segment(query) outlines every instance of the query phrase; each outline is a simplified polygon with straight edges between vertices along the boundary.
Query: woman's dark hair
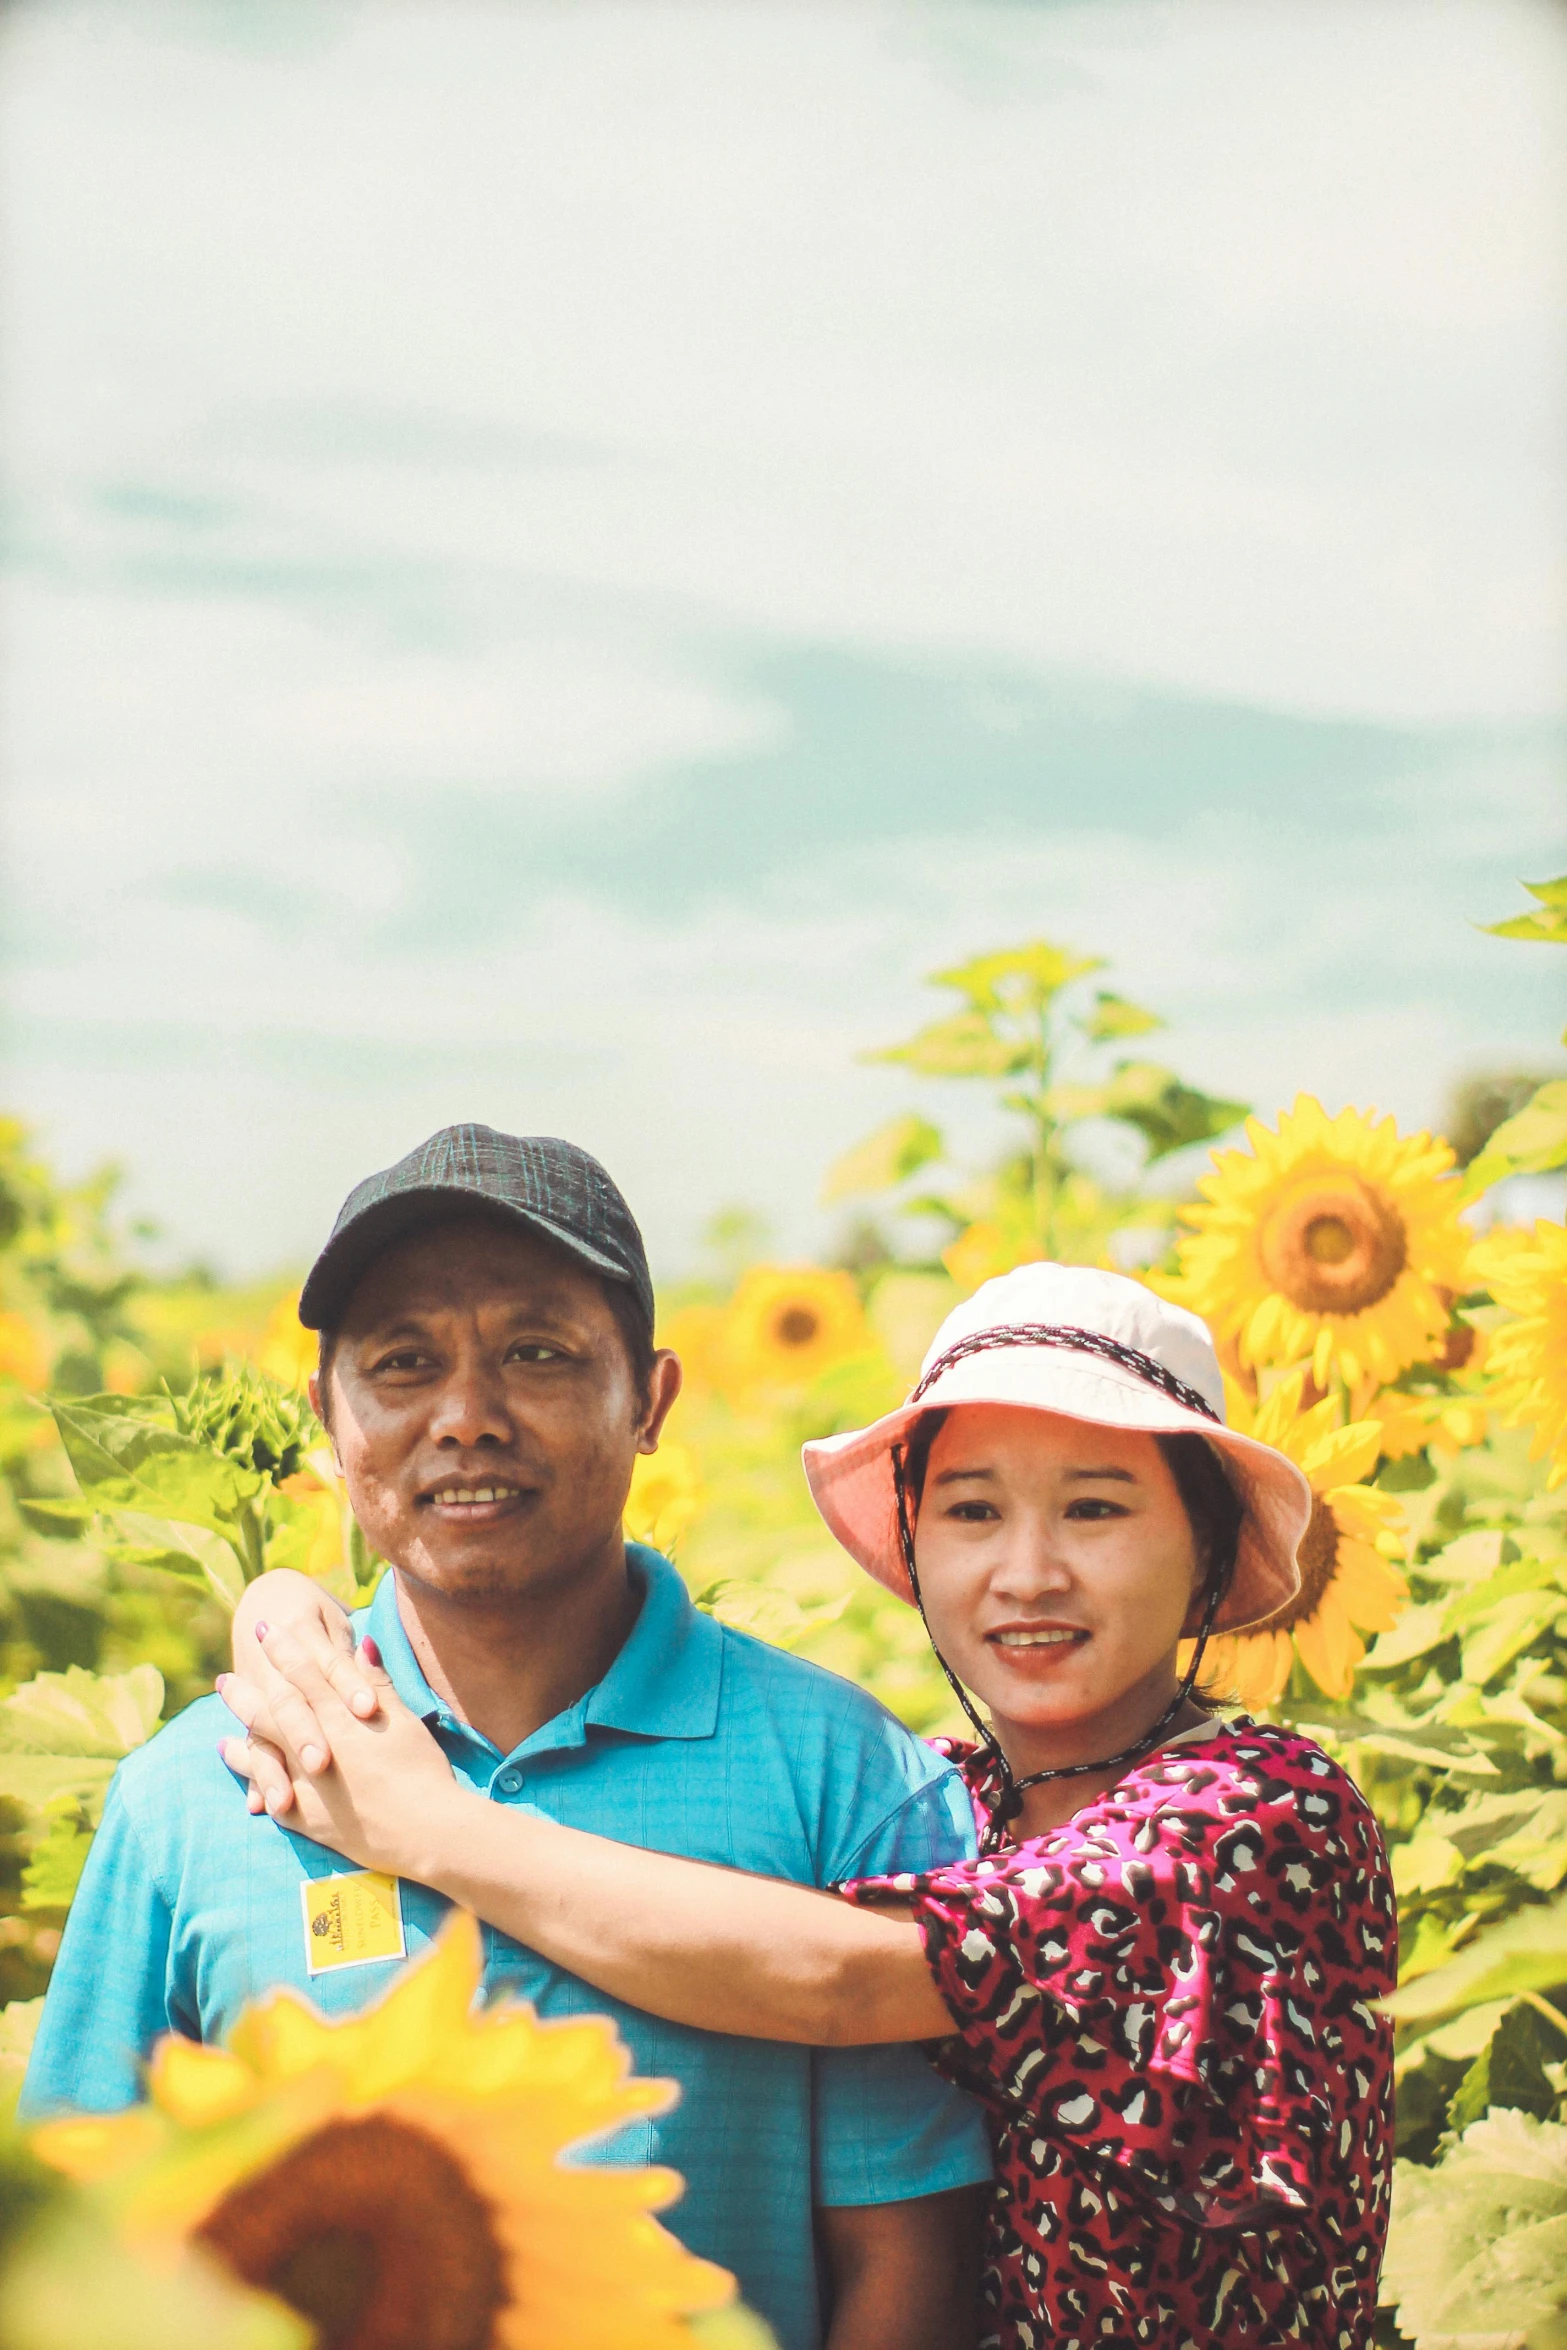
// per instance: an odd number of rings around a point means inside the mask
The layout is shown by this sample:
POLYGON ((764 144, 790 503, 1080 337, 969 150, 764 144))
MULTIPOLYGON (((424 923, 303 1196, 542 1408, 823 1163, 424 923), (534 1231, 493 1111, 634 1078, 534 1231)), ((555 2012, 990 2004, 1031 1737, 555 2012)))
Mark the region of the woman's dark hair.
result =
POLYGON ((1202 1596, 1215 1592, 1221 1605, 1233 1582, 1245 1509, 1213 1447, 1201 1434, 1183 1432, 1156 1434, 1156 1442, 1169 1467, 1192 1531, 1202 1573, 1202 1596))
MULTIPOLYGON (((1216 1589, 1221 1605, 1234 1575, 1245 1509, 1213 1447, 1199 1434, 1182 1432, 1156 1434, 1155 1440, 1169 1468, 1191 1528, 1202 1578, 1199 1591, 1204 1599, 1216 1589)), ((932 1408, 913 1422, 905 1443, 904 1478, 916 1515, 920 1504, 932 1446, 948 1415, 947 1408, 932 1408)))

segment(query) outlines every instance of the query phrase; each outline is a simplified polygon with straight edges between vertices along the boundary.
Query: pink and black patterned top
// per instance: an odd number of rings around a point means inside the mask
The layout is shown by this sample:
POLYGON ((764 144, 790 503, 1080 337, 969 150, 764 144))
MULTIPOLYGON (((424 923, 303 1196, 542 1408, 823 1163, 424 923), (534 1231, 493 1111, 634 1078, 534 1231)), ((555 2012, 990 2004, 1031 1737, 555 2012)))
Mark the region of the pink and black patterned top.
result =
MULTIPOLYGON (((998 2166, 987 2253, 987 2350, 1205 2350, 1212 2343, 1362 2350, 1371 2343, 1387 2218, 1392 2117, 1390 2027, 1372 2007, 1396 1980, 1396 1910, 1381 1836, 1368 1806, 1349 1780, 1311 1740, 1243 1718, 1207 1724, 1156 1751, 1058 1829, 968 1863, 843 1888, 853 1900, 909 1899, 958 2033, 932 2049, 938 2066, 987 2104, 998 2166)), ((937 1741, 965 1773, 983 1831, 1001 1782, 981 1749, 937 1741)))

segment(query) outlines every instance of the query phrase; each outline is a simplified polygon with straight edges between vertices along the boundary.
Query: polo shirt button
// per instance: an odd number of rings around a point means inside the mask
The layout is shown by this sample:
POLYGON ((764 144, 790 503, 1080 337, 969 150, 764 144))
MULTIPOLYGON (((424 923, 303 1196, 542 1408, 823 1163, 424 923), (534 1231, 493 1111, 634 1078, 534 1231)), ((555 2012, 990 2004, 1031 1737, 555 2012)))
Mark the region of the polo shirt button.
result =
POLYGON ((506 1771, 501 1774, 497 1782, 499 1790, 504 1794, 513 1795, 520 1792, 523 1784, 522 1775, 514 1771, 506 1771))

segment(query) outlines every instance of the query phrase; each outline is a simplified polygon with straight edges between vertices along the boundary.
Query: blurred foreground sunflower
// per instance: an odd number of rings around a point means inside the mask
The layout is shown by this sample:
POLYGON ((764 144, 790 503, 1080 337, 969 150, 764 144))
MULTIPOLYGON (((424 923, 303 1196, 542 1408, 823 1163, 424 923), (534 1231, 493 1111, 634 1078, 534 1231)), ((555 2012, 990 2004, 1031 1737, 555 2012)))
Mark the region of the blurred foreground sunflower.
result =
POLYGON ((565 2150, 673 2101, 672 2084, 628 2078, 628 2059, 605 2018, 543 2023, 520 2001, 472 2012, 482 1964, 478 1925, 459 1912, 431 1951, 370 2011, 332 2023, 291 1990, 275 1991, 244 2012, 223 2049, 166 2037, 149 2066, 150 2103, 116 2116, 60 2119, 35 2133, 38 2154, 79 2181, 103 2181, 127 2243, 144 2257, 176 2259, 191 2242, 216 2254, 246 2283, 271 2293, 317 2326, 320 2350, 692 2350, 687 2316, 729 2301, 733 2279, 690 2254, 650 2216, 680 2192, 671 2171, 564 2165, 565 2150))
POLYGON ((1244 1365, 1308 1365, 1319 1388, 1337 1374, 1351 1389, 1370 1379, 1385 1385, 1411 1364, 1443 1351, 1450 1327, 1450 1296, 1462 1286, 1469 1239, 1458 1219, 1459 1185, 1443 1180, 1455 1162, 1450 1145, 1425 1133, 1400 1139, 1394 1121, 1347 1110, 1331 1120, 1316 1099, 1301 1094, 1273 1133, 1254 1118, 1245 1126, 1250 1149, 1223 1151, 1197 1186, 1205 1204, 1182 1212, 1193 1230, 1180 1244, 1178 1274, 1156 1285, 1207 1320, 1218 1339, 1233 1339, 1244 1365))
POLYGON ((730 1378, 741 1388, 792 1387, 807 1384, 834 1364, 866 1349, 872 1342, 855 1283, 845 1272, 814 1267, 786 1268, 756 1266, 743 1275, 725 1315, 722 1352, 730 1378))
POLYGON ((1284 1452, 1304 1471, 1313 1491, 1312 1512, 1297 1555, 1303 1581, 1298 1595, 1258 1627, 1211 1641, 1205 1657, 1203 1678, 1224 1695, 1234 1693, 1246 1707, 1270 1706, 1284 1693, 1296 1654, 1326 1696, 1347 1698, 1366 1650, 1358 1632, 1389 1629, 1408 1602, 1408 1583, 1380 1547, 1403 1518, 1399 1501, 1360 1482, 1373 1471, 1382 1448, 1380 1425, 1373 1420, 1337 1427, 1338 1404, 1329 1397, 1303 1411, 1304 1372, 1281 1380, 1258 1410, 1232 1412, 1233 1423, 1284 1452))
POLYGON ((1491 1333, 1486 1368, 1492 1382, 1491 1399, 1511 1425, 1533 1425, 1532 1457, 1549 1459, 1548 1485, 1554 1487, 1567 1480, 1567 1227, 1540 1220, 1529 1233, 1513 1229, 1498 1231, 1476 1244, 1471 1258, 1474 1274, 1516 1319, 1491 1333))

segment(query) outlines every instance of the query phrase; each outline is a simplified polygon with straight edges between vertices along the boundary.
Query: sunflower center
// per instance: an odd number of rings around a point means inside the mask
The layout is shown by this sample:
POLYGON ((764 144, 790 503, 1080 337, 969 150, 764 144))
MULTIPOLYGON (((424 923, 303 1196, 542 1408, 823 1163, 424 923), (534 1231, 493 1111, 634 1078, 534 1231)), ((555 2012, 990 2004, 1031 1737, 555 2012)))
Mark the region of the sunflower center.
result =
POLYGON ((1351 1227, 1341 1216, 1327 1215, 1313 1217, 1304 1227, 1303 1242, 1306 1254, 1318 1265, 1338 1265, 1347 1260, 1355 1249, 1355 1235, 1351 1227))
POLYGON ((320 2350, 494 2350, 497 2319, 509 2304, 503 2261, 491 2206, 478 2192, 454 2151, 424 2132, 383 2114, 329 2124, 272 2166, 242 2181, 211 2214, 199 2234, 241 2278, 287 2302, 317 2327, 320 2350))
POLYGON ((1396 1205, 1379 1189, 1350 1174, 1340 1178, 1315 1176, 1275 1204, 1260 1228, 1257 1247, 1269 1283, 1304 1312, 1355 1315, 1378 1303, 1393 1287, 1407 1263, 1407 1232, 1396 1205))
POLYGON ((792 1348, 803 1348, 815 1341, 820 1329, 820 1317, 810 1308, 797 1304, 784 1309, 775 1322, 775 1337, 781 1345, 792 1348))
POLYGON ((1297 1552, 1302 1584, 1296 1596, 1254 1628, 1289 1631, 1312 1616, 1337 1571, 1340 1531, 1330 1506, 1319 1496, 1314 1496, 1308 1525, 1297 1552))

